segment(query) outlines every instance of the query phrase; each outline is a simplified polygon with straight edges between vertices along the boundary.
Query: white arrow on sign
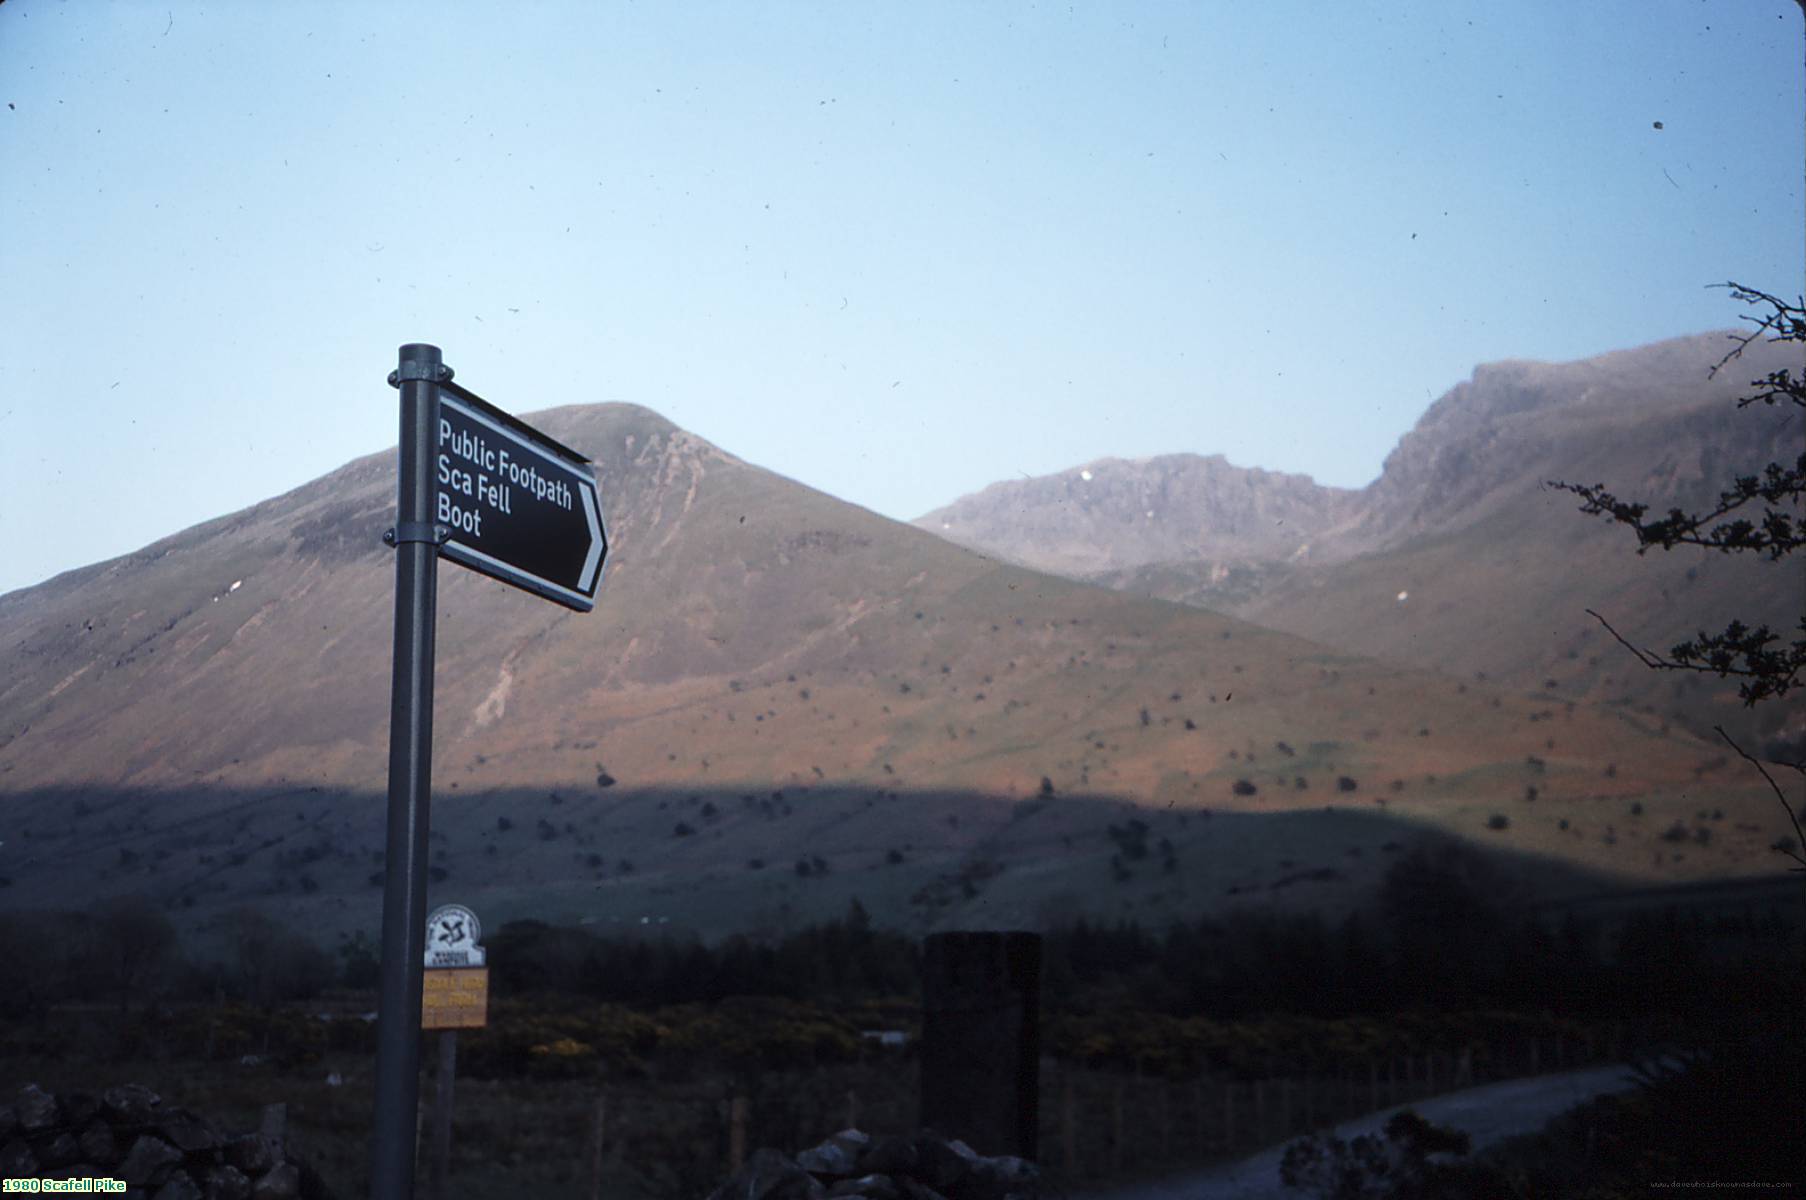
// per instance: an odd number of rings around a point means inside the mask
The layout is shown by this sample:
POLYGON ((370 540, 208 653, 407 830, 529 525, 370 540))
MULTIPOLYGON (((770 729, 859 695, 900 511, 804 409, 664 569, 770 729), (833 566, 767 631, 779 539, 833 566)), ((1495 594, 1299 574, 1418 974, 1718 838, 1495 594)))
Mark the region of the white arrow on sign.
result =
POLYGON ((579 590, 593 596, 599 581, 599 573, 606 547, 605 537, 600 522, 600 506, 595 487, 592 483, 580 485, 580 489, 586 493, 586 502, 583 506, 590 537, 590 548, 581 573, 579 590))

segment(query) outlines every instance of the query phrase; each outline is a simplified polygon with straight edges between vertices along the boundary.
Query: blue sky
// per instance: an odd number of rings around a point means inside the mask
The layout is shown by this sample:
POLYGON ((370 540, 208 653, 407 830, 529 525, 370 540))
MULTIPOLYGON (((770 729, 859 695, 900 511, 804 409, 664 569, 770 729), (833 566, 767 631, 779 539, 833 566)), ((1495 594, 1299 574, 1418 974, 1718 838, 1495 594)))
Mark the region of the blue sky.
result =
POLYGON ((1194 451, 1360 487, 1432 399, 1488 359, 1567 359, 1735 324, 1740 310, 1707 285, 1729 278, 1794 293, 1804 266, 1802 12, 1792 0, 1722 3, 933 5, 216 3, 8 0, 0 15, 0 593, 111 556, 297 485, 395 441, 395 394, 382 382, 402 341, 435 341, 467 385, 514 412, 610 398, 645 404, 744 459, 903 520, 1001 478, 1052 472, 1099 456, 1194 451))

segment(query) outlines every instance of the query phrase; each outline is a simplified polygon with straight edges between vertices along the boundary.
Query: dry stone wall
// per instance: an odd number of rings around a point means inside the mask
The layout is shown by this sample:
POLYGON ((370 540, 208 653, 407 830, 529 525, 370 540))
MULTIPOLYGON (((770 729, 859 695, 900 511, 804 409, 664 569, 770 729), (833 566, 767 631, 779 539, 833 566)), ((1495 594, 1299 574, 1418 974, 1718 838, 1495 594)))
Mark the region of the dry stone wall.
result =
POLYGON ((203 1117, 181 1107, 164 1106, 161 1096, 141 1085, 128 1084, 99 1093, 67 1092, 59 1096, 27 1083, 0 1111, 0 1179, 113 1179, 125 1183, 127 1200, 335 1200, 318 1175, 288 1152, 279 1130, 230 1136, 203 1117))

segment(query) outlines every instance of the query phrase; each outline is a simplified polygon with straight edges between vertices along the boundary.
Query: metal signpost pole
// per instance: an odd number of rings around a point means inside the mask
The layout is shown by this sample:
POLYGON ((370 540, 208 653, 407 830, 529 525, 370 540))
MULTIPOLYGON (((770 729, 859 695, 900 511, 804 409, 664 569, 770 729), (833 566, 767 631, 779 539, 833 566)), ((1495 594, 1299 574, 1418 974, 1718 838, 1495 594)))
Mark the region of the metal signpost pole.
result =
POLYGON ((384 539, 395 547, 397 557, 388 806, 371 1196, 376 1200, 412 1200, 418 1094, 432 732, 436 570, 440 537, 433 524, 436 489, 433 467, 438 440, 439 384, 451 378, 438 347, 422 344, 400 346, 398 370, 389 378, 400 390, 399 482, 397 527, 384 539))

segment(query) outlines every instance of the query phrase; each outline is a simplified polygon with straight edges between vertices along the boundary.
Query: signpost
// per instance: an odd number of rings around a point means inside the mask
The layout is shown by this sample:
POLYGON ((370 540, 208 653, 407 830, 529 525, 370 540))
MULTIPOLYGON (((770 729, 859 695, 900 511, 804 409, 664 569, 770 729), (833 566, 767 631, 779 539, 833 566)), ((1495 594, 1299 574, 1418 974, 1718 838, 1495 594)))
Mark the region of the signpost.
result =
POLYGON ((428 1200, 443 1200, 448 1169, 457 1048, 457 1029, 486 1026, 488 973, 485 950, 479 945, 480 923, 468 907, 444 904, 428 915, 422 1001, 422 1029, 439 1031, 439 1056, 436 1077, 432 1148, 427 1191, 428 1200))
MULTIPOLYGON (((589 460, 454 384, 436 345, 404 344, 389 382, 401 391, 397 523, 383 538, 397 553, 387 832, 371 1195, 376 1200, 412 1200, 428 929, 425 905, 428 848, 437 557, 441 556, 581 612, 592 609, 606 551, 598 494, 589 460)), ((449 925, 440 929, 452 938, 439 952, 466 955, 467 971, 481 966, 474 914, 469 915, 468 941, 449 925)), ((449 1089, 451 1073, 442 1060, 442 1087, 449 1089)), ((473 989, 452 987, 450 993, 468 996, 473 989)), ((469 1013, 472 1003, 450 1005, 469 1013)))
POLYGON ((591 611, 607 547, 594 477, 585 459, 449 382, 441 391, 435 476, 438 487, 434 521, 449 530, 441 556, 579 611, 591 611))

